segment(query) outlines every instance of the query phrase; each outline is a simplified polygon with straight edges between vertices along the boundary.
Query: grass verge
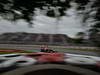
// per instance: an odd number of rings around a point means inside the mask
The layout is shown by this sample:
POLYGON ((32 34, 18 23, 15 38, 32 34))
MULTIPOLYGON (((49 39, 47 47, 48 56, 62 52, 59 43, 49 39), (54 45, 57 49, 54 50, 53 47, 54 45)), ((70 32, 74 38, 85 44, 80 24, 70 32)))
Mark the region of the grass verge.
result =
POLYGON ((61 48, 59 49, 67 50, 71 50, 82 51, 95 52, 100 52, 100 50, 92 49, 87 49, 75 48, 61 48))

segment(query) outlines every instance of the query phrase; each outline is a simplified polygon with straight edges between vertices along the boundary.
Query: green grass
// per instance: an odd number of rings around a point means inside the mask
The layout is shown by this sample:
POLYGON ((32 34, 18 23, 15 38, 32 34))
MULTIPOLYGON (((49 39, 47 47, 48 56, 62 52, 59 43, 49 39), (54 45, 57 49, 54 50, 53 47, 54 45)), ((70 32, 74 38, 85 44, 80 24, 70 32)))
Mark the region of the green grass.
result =
POLYGON ((61 48, 59 49, 67 50, 71 50, 82 51, 95 52, 100 52, 100 50, 92 49, 87 49, 75 48, 61 48))

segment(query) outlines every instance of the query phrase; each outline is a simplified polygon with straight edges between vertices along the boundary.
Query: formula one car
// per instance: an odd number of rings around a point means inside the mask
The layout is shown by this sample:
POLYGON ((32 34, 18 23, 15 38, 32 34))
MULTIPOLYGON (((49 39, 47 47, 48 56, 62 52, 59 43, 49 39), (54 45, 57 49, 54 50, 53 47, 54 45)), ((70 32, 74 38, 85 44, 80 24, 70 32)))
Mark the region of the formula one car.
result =
POLYGON ((90 75, 88 74, 95 75, 100 75, 100 57, 95 56, 81 55, 76 54, 62 53, 50 53, 39 52, 35 53, 24 53, 8 54, 0 55, 0 73, 1 73, 0 75, 43 75, 41 74, 46 75, 50 75, 55 69, 55 75, 60 75, 65 73, 66 75, 66 73, 70 75, 90 75), (40 71, 41 70, 43 71, 40 71))

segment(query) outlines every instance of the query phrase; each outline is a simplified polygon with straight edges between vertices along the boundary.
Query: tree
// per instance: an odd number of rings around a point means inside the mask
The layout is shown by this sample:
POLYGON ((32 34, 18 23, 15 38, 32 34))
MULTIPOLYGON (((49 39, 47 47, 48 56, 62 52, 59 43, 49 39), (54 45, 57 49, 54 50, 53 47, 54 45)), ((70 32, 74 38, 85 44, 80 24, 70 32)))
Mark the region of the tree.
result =
POLYGON ((77 38, 81 38, 84 39, 85 33, 83 32, 78 32, 76 35, 77 38))
MULTIPOLYGON (((85 26, 86 25, 88 24, 86 23, 90 21, 91 25, 90 24, 91 29, 98 29, 99 31, 97 32, 100 32, 100 4, 100 0, 0 0, 0 16, 4 19, 11 21, 16 21, 22 19, 29 23, 30 25, 32 24, 32 20, 34 20, 35 10, 37 8, 41 10, 41 11, 44 10, 46 11, 46 14, 44 15, 51 17, 58 18, 62 16, 65 16, 66 15, 65 12, 67 9, 71 7, 70 2, 74 2, 77 3, 78 6, 76 10, 80 12, 78 14, 84 15, 83 16, 82 22, 85 26), (58 13, 56 11, 60 12, 59 13, 59 16, 58 13)), ((92 32, 94 32, 93 30, 92 32)))
POLYGON ((100 37, 99 30, 96 28, 91 29, 89 30, 90 34, 89 36, 90 36, 89 40, 91 40, 91 44, 92 42, 95 46, 100 47, 100 37))
POLYGON ((85 33, 83 32, 78 32, 76 35, 76 39, 75 37, 74 42, 78 44, 82 44, 84 40, 85 33))
POLYGON ((91 41, 97 46, 100 47, 99 45, 100 43, 99 39, 98 41, 97 39, 95 36, 98 34, 100 34, 100 0, 75 0, 78 4, 79 5, 77 9, 79 11, 81 11, 81 13, 79 14, 83 15, 82 23, 85 25, 88 25, 88 22, 90 27, 89 32, 89 37, 91 38, 92 38, 91 41), (96 38, 93 38, 91 37, 95 37, 96 38))
POLYGON ((36 8, 40 9, 41 10, 46 10, 46 14, 44 14, 50 17, 56 17, 56 14, 55 11, 57 7, 57 11, 58 10, 60 14, 59 13, 59 17, 62 16, 66 15, 65 14, 64 11, 68 9, 67 8, 71 7, 70 6, 69 2, 72 0, 68 1, 70 0, 62 0, 64 1, 60 0, 0 0, 0 16, 4 19, 12 21, 17 21, 15 20, 23 19, 27 22, 31 24, 32 24, 32 21, 35 13, 34 12, 36 8))

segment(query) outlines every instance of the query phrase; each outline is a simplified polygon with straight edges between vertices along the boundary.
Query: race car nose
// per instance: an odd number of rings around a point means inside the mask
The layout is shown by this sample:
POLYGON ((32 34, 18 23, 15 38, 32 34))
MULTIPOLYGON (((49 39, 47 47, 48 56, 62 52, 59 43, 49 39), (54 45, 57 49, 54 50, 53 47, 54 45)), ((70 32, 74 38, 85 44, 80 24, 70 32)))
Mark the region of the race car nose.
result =
POLYGON ((53 56, 42 56, 38 58, 38 61, 41 62, 60 62, 64 61, 61 57, 53 56))

